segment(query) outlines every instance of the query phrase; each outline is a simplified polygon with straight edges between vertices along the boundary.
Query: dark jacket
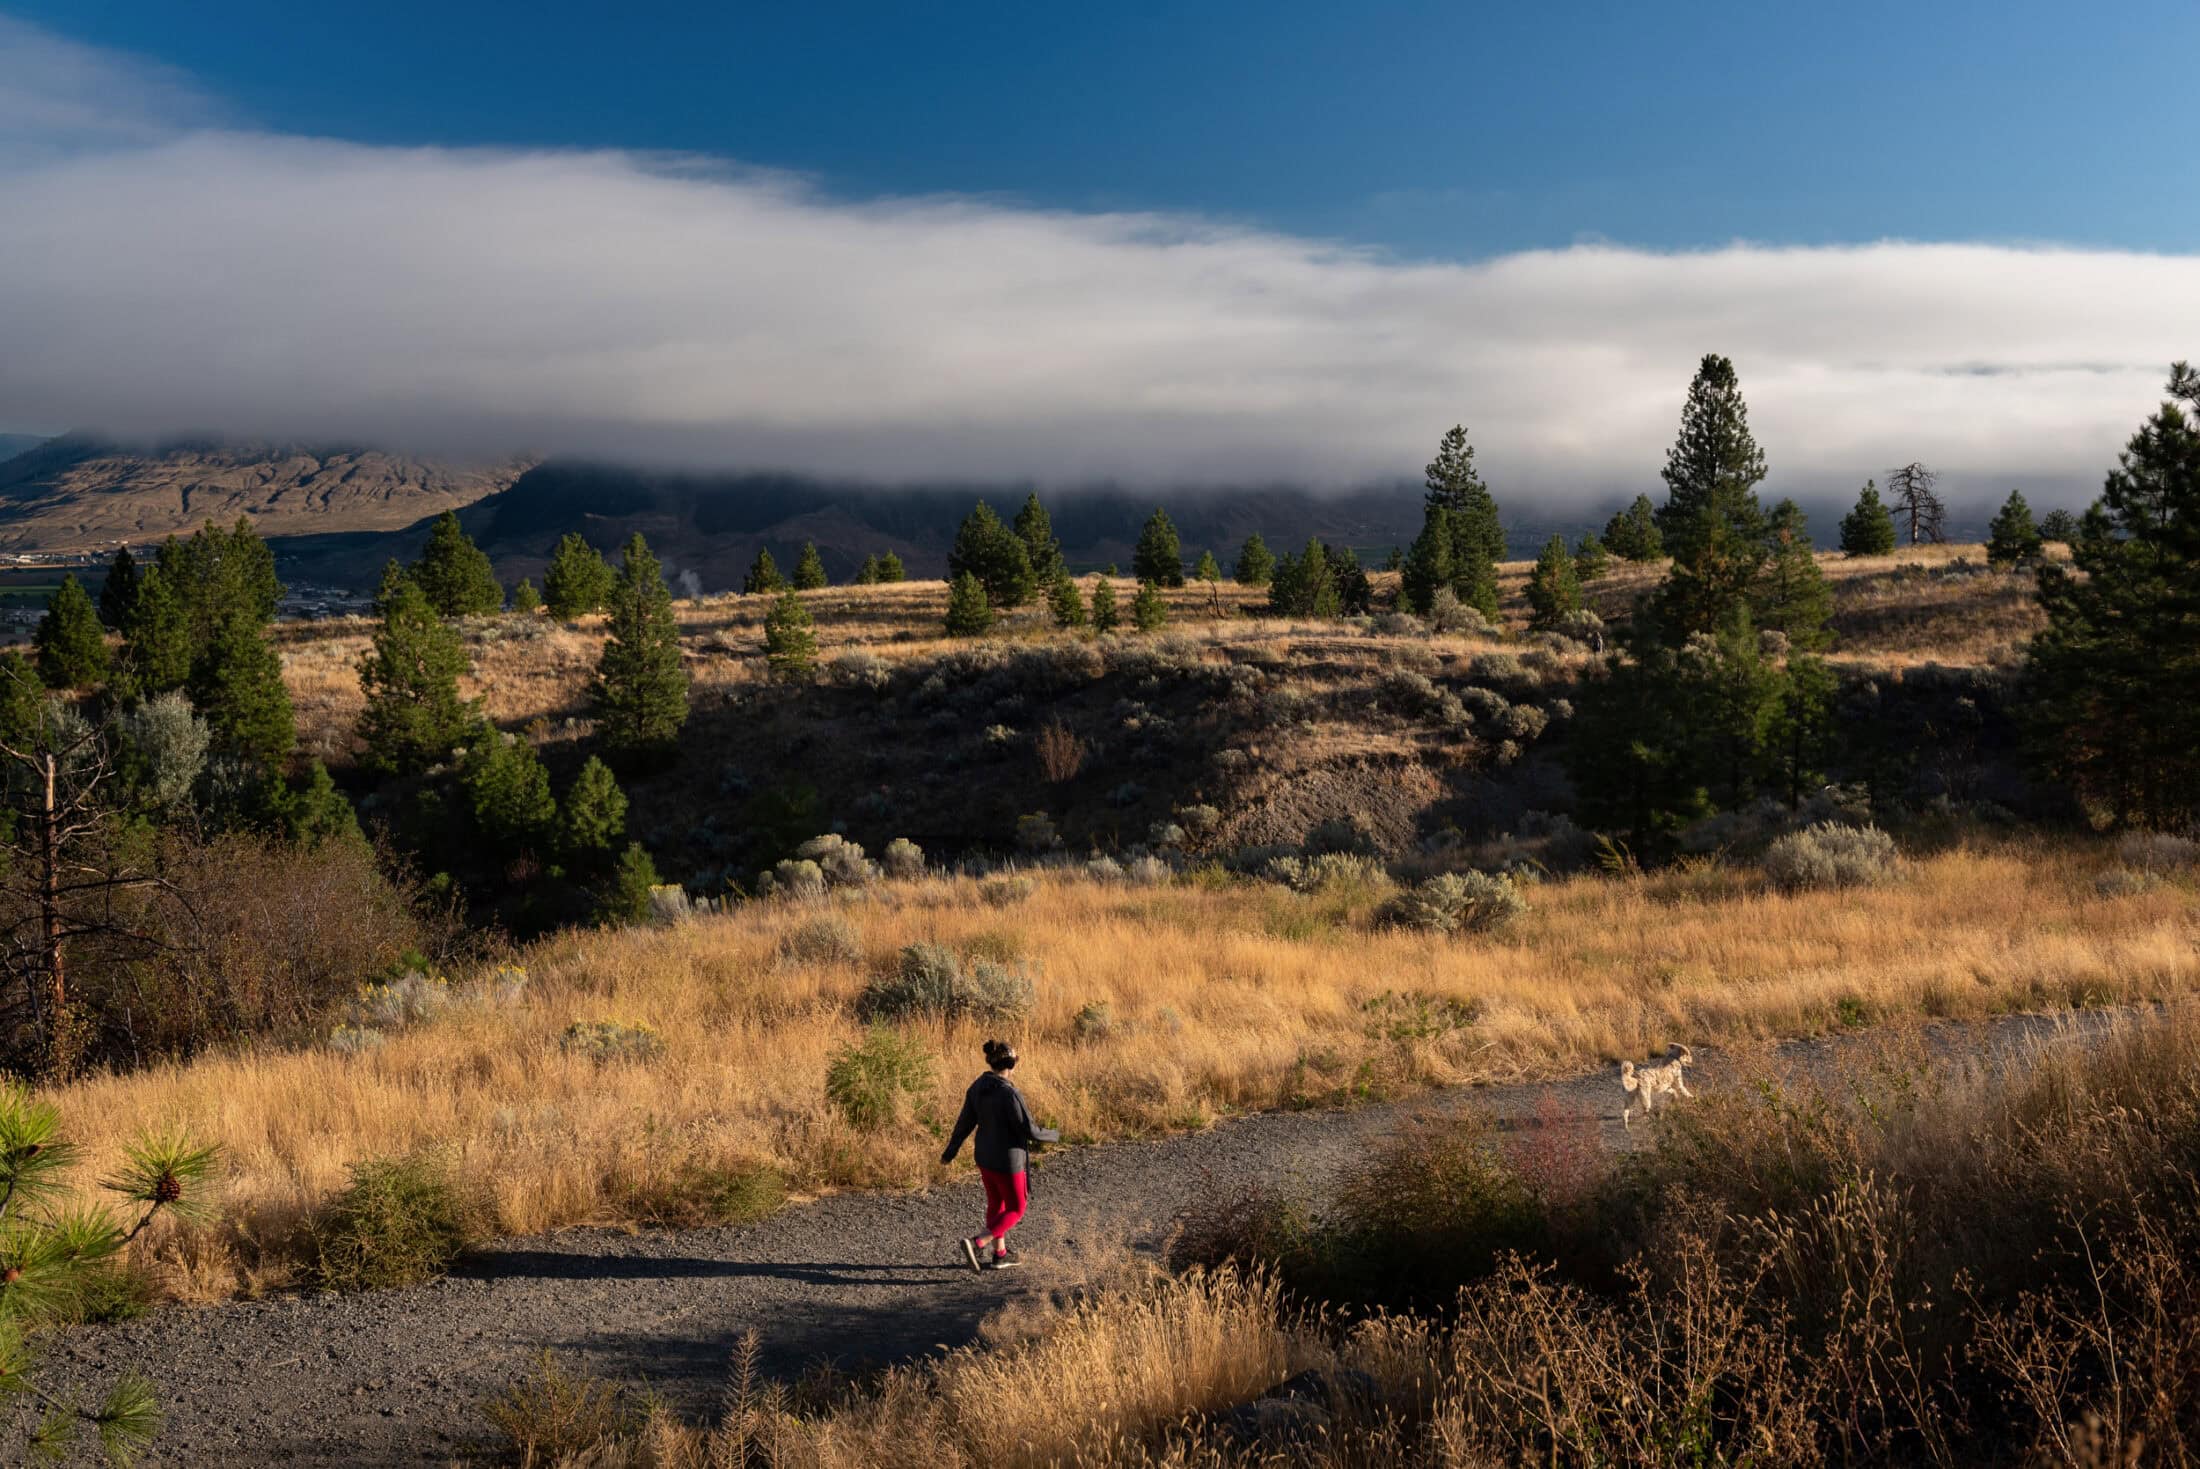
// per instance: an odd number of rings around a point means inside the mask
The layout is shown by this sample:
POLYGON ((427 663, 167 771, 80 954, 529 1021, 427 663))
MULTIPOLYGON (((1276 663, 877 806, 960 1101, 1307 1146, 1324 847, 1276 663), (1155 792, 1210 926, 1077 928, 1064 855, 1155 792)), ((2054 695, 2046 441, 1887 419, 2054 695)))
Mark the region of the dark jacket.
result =
POLYGON ((951 1162, 967 1137, 975 1130, 974 1157, 980 1168, 1003 1173, 1021 1173, 1027 1170, 1027 1145, 1032 1142, 1058 1142, 1059 1132, 1035 1126, 1018 1089, 999 1073, 987 1072, 972 1082, 941 1162, 951 1162))

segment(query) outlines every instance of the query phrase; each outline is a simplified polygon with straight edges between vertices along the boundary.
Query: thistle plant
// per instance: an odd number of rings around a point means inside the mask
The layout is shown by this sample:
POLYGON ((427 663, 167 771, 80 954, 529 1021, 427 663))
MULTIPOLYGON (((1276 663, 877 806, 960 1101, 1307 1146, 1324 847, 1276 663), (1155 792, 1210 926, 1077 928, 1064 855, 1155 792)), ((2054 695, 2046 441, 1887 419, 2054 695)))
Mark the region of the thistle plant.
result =
POLYGON ((0 1083, 0 1401, 28 1402, 42 1415, 28 1437, 35 1450, 57 1459, 69 1453, 82 1426, 90 1425, 109 1461, 128 1465, 156 1434, 161 1417, 151 1383, 133 1374, 119 1378, 95 1408, 47 1391, 38 1383, 32 1337, 41 1328, 87 1318, 109 1294, 129 1248, 160 1213, 203 1218, 219 1150, 196 1145, 179 1132, 148 1133, 127 1147, 122 1165, 102 1185, 128 1205, 121 1218, 110 1204, 68 1202, 67 1174, 80 1159, 80 1149, 60 1136, 60 1113, 19 1083, 0 1083))

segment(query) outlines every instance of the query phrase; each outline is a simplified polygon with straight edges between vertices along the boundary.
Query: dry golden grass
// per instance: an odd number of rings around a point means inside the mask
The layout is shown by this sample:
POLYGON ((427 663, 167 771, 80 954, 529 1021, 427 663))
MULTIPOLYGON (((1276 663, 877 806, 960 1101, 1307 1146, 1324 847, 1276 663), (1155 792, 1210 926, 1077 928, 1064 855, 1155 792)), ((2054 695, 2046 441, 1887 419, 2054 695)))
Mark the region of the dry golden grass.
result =
POLYGON ((1373 890, 1298 895, 1268 884, 1193 880, 1148 889, 1049 873, 1020 906, 990 907, 967 879, 883 885, 853 903, 748 905, 674 929, 569 932, 523 955, 532 980, 520 1005, 453 1010, 361 1054, 266 1049, 80 1081, 53 1093, 98 1174, 141 1124, 177 1122, 226 1149, 228 1224, 163 1246, 178 1291, 207 1298, 282 1277, 284 1231, 343 1184, 350 1163, 442 1146, 489 1193, 497 1228, 510 1232, 651 1217, 699 1171, 768 1163, 803 1189, 922 1183, 937 1177, 937 1135, 975 1064, 977 1029, 910 1028, 941 1060, 918 1115, 876 1135, 855 1132, 828 1108, 821 1084, 833 1052, 860 1034, 851 1008, 867 977, 920 939, 1024 959, 1039 979, 1037 1008, 1016 1033, 1031 1058, 1023 1079, 1036 1110, 1073 1140, 1148 1135, 1240 1111, 1578 1070, 1679 1040, 1738 1043, 1905 1015, 1956 1016, 2146 999, 2200 986, 2200 932, 2190 891, 2174 885, 2107 900, 2091 884, 2104 859, 2087 847, 2021 840, 1927 856, 1900 883, 1871 891, 1776 895, 1753 871, 1704 869, 1646 877, 1580 877, 1536 888, 1529 915, 1503 938, 1466 940, 1370 929, 1373 890), (611 1019, 649 1024, 665 1041, 655 1060, 600 1064, 559 1049, 569 1023, 611 1019), (779 957, 781 936, 827 910, 855 926, 862 957, 854 963, 790 964, 779 957), (1078 1038, 1074 1017, 1089 1002, 1105 1003, 1117 1025, 1107 1036, 1078 1038), (1474 1017, 1463 1029, 1428 1023, 1449 1000, 1474 1017))

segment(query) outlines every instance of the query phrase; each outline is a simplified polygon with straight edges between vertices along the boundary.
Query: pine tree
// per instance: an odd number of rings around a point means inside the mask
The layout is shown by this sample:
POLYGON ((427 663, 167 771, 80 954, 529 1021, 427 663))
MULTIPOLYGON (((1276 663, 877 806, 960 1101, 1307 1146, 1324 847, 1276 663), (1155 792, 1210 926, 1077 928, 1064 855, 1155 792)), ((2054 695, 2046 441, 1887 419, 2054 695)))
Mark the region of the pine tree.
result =
POLYGON ((128 622, 123 627, 122 670, 129 691, 139 699, 182 688, 189 678, 192 650, 187 616, 160 567, 154 564, 142 572, 128 622))
POLYGON ((462 635, 438 615, 419 585, 393 560, 386 569, 377 602, 380 624, 358 669, 366 702, 358 726, 368 769, 384 775, 415 775, 449 758, 455 748, 473 742, 481 723, 479 704, 460 697, 459 679, 471 670, 462 635))
POLYGON ((1088 619, 1085 604, 1075 580, 1064 570, 1059 572, 1054 582, 1049 601, 1050 614, 1055 626, 1066 629, 1080 628, 1087 625, 1088 619))
POLYGON ((2029 507, 2021 492, 2013 490, 1990 524, 1986 552, 1988 563, 1994 566, 2019 566, 2039 559, 2044 547, 2044 537, 2035 524, 2029 507))
POLYGON ((1562 535, 1554 534, 1546 544, 1528 579, 1526 597, 1532 611, 1531 625, 1540 630, 1556 630, 1566 617, 1580 609, 1580 588, 1574 562, 1562 535))
POLYGON ((683 662, 671 598, 658 561, 638 532, 627 543, 609 602, 608 639, 598 666, 593 703, 606 751, 616 758, 644 758, 670 753, 688 714, 689 676, 683 662))
POLYGON ((1608 573, 1610 557, 1602 541, 1593 532, 1580 538, 1573 553, 1577 578, 1584 584, 1600 579, 1608 573))
POLYGON ((1789 656, 1765 736, 1770 779, 1793 809, 1800 806, 1805 795, 1825 785, 1825 767, 1832 758, 1835 742, 1833 711, 1839 682, 1825 660, 1806 653, 1789 656))
POLYGON ((532 616, 542 607, 543 601, 529 578, 522 578, 511 594, 511 611, 522 616, 532 616))
POLYGON ((1913 462, 1892 472, 1890 479, 1893 515, 1907 533, 1910 544, 1928 543, 1939 544, 1945 540, 1945 506, 1936 493, 1938 474, 1920 463, 1913 462))
POLYGON ((1132 563, 1134 575, 1141 580, 1154 582, 1157 586, 1173 588, 1183 586, 1185 581, 1179 537, 1165 510, 1157 507, 1144 525, 1134 550, 1132 563))
POLYGON ((2167 400, 2131 439, 2071 544, 2071 567, 2048 563, 2039 572, 2038 595, 2049 624, 2031 644, 2028 717, 2043 763, 2096 811, 2118 822, 2174 831, 2200 818, 2200 376, 2182 361, 2172 367, 2167 400))
POLYGON ((1892 518, 1881 501, 1874 481, 1868 480, 1852 509, 1841 522, 1839 544, 1841 550, 1849 556, 1875 556, 1889 554, 1896 546, 1896 533, 1892 518))
POLYGON ((606 861, 624 835, 628 801, 609 768, 598 757, 590 756, 574 779, 558 812, 559 848, 569 861, 583 865, 599 865, 606 861))
POLYGON ((1767 474, 1765 458, 1751 434, 1736 371, 1728 358, 1714 354, 1703 357, 1684 406, 1680 430, 1662 474, 1668 488, 1668 502, 1655 513, 1665 550, 1678 561, 1692 560, 1724 528, 1731 545, 1739 546, 1762 540, 1765 522, 1754 490, 1767 474))
POLYGON ((109 654, 100 621, 92 601, 73 574, 67 574, 59 589, 48 598, 46 610, 34 634, 35 656, 39 674, 49 687, 57 689, 86 689, 106 679, 109 668, 109 654))
POLYGON ((502 610, 505 596, 486 555, 466 534, 455 511, 446 511, 436 520, 420 556, 411 569, 411 576, 439 614, 448 617, 489 614, 502 610))
POLYGON ((875 553, 868 554, 860 565, 854 579, 855 585, 874 585, 880 581, 879 560, 875 553))
POLYGON ((2039 528, 2043 540, 2066 544, 2073 542, 2078 532, 2078 519, 2068 510, 2059 507, 2048 512, 2040 521, 2039 528))
POLYGON ((799 590, 814 590, 824 588, 830 584, 819 554, 813 542, 806 542, 802 548, 793 580, 794 587, 799 590))
POLYGON ((184 613, 193 647, 201 648, 212 638, 217 625, 237 614, 264 626, 271 621, 284 588, 276 576, 272 553, 247 518, 241 516, 227 532, 209 522, 185 541, 170 535, 160 547, 155 559, 184 613))
POLYGON ((1112 581, 1104 576, 1097 580, 1090 599, 1091 624, 1096 633, 1105 633, 1117 629, 1120 621, 1115 590, 1112 581))
POLYGON ((890 551, 879 556, 877 580, 882 584, 900 583, 905 580, 906 574, 904 566, 897 553, 890 551))
POLYGON ((1493 626, 1499 623, 1501 610, 1494 563, 1477 557, 1463 567, 1455 558, 1453 565, 1452 589, 1461 603, 1476 610, 1493 626))
POLYGON ((1330 569, 1336 592, 1339 616, 1366 616, 1372 609, 1372 584, 1351 547, 1328 548, 1330 569))
POLYGON ((1275 559, 1259 533, 1254 531, 1244 542, 1234 565, 1233 578, 1239 585, 1251 587, 1266 587, 1274 574, 1275 559))
POLYGON ((657 868, 647 852, 639 842, 630 842, 615 864, 598 909, 598 920, 606 925, 638 924, 648 920, 652 905, 651 890, 662 884, 657 868))
POLYGON ((45 685, 30 660, 16 650, 0 651, 0 743, 22 749, 29 745, 39 729, 48 697, 45 685))
POLYGON ((296 742, 295 713, 282 677, 282 660, 268 637, 264 624, 253 617, 249 605, 222 618, 196 654, 186 686, 193 704, 209 724, 217 747, 272 768, 285 760, 296 742))
POLYGON ((974 573, 966 570, 957 574, 951 584, 945 620, 945 635, 952 637, 971 637, 983 635, 993 625, 994 615, 983 586, 974 573))
POLYGON ((1168 613, 1166 603, 1158 587, 1151 581, 1142 580, 1132 602, 1131 614, 1134 626, 1141 632, 1157 631, 1168 622, 1168 613))
POLYGON ((1221 613, 1219 597, 1219 586, 1222 579, 1221 569, 1212 552, 1203 551, 1193 572, 1193 579, 1207 586, 1210 615, 1219 617, 1221 613))
POLYGON ((773 678, 785 682, 805 680, 814 670, 817 654, 817 642, 812 615, 802 597, 793 588, 782 592, 766 616, 764 627, 767 665, 773 678))
POLYGON ((461 772, 461 782, 477 829, 501 855, 516 856, 545 848, 555 834, 558 812, 546 771, 533 744, 525 739, 484 727, 469 750, 461 772))
POLYGON ((761 548, 744 578, 742 589, 744 595, 776 595, 788 588, 788 582, 779 570, 768 548, 761 548))
POLYGON ((1663 536, 1657 525, 1655 508, 1647 495, 1638 495, 1629 507, 1615 514, 1607 524, 1602 538, 1608 550, 1625 560, 1640 562, 1660 559, 1664 554, 1663 536))
POLYGON ((1505 558, 1506 545, 1496 502, 1474 467, 1474 452, 1463 425, 1454 425, 1442 438, 1437 455, 1425 468, 1426 505, 1447 509, 1454 537, 1451 553, 1455 566, 1476 558, 1495 564, 1505 558))
POLYGON ((1791 647, 1801 652, 1823 648, 1828 640, 1827 624, 1831 610, 1831 595, 1816 560, 1803 511, 1791 500, 1783 499, 1773 510, 1768 532, 1774 550, 1752 594, 1755 626, 1785 633, 1791 647))
POLYGON ((1440 504, 1425 505, 1423 528, 1407 550, 1401 572, 1401 601, 1406 610, 1424 616, 1431 611, 1437 590, 1450 586, 1452 573, 1451 548, 1453 540, 1450 511, 1440 504))
POLYGON ((601 609, 608 598, 614 574, 602 555, 581 535, 570 532, 562 536, 546 568, 543 592, 550 615, 565 622, 601 609))
POLYGON ((268 784, 268 819, 289 843, 310 851, 330 843, 362 840, 355 812, 321 761, 313 760, 298 783, 275 779, 268 784))
POLYGON ((947 560, 950 581, 968 573, 979 583, 990 605, 1002 609, 1023 606, 1033 595, 1038 584, 1024 540, 1002 523, 990 505, 980 500, 961 524, 947 560))
POLYGON ((1339 615, 1341 603, 1335 576, 1326 548, 1318 537, 1310 537, 1303 551, 1296 555, 1287 554, 1277 565, 1270 587, 1269 609, 1273 615, 1302 618, 1330 618, 1339 615))
POLYGON ((121 546, 115 553, 100 591, 99 602, 100 621, 109 629, 119 632, 128 624, 141 581, 141 572, 127 546, 121 546))
POLYGON ((1052 586, 1065 566, 1060 544, 1052 532, 1050 516, 1033 491, 1015 517, 1013 524, 1014 533, 1023 541, 1035 580, 1040 585, 1052 586))

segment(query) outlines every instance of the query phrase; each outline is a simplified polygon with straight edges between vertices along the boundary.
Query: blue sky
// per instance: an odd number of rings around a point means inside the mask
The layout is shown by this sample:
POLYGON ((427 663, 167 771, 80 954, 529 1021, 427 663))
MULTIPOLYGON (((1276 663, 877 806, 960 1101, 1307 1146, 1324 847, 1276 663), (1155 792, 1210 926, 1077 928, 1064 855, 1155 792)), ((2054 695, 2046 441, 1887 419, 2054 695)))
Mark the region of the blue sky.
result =
POLYGON ((4 9, 63 36, 181 67, 253 127, 387 144, 493 144, 691 151, 804 172, 831 194, 859 197, 952 191, 1077 210, 1168 209, 1382 247, 1413 257, 1470 258, 1591 238, 1662 249, 1748 240, 1806 244, 1884 239, 2046 241, 2157 250, 2191 249, 2200 219, 2187 111, 2200 36, 2200 6, 2177 4, 1640 4, 948 5, 485 3, 298 4, 298 0, 12 0, 4 9))

